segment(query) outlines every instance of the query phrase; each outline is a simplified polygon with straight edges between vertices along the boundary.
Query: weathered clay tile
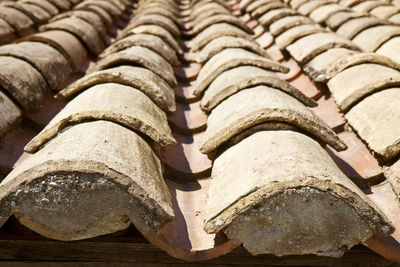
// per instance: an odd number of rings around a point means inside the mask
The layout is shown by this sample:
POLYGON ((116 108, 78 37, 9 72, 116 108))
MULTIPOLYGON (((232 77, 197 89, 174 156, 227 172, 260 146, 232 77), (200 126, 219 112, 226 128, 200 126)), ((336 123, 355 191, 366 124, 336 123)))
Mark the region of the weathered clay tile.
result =
POLYGON ((157 105, 166 112, 171 112, 175 111, 175 104, 174 93, 170 86, 159 76, 144 68, 129 66, 119 66, 121 67, 112 68, 87 74, 58 93, 56 97, 66 98, 70 98, 78 94, 96 84, 109 83, 116 83, 130 86, 141 91, 145 94, 157 105))
POLYGON ((258 1, 254 1, 248 5, 245 9, 246 12, 251 14, 254 11, 259 8, 263 6, 266 6, 272 3, 276 2, 278 1, 272 0, 256 0, 258 1))
POLYGON ((10 56, 24 60, 33 66, 41 73, 48 83, 50 89, 55 90, 59 90, 63 86, 64 86, 67 80, 72 73, 72 69, 70 65, 63 55, 51 46, 38 42, 20 42, 22 43, 6 45, 0 47, 0 56, 10 56))
POLYGON ((315 102, 307 97, 287 82, 277 77, 275 74, 260 68, 251 66, 241 66, 226 71, 219 75, 210 85, 206 91, 201 101, 201 107, 204 111, 209 112, 227 98, 236 93, 247 88, 263 85, 278 89, 294 97, 307 106, 316 106, 315 102))
POLYGON ((385 22, 376 18, 370 17, 359 17, 361 18, 356 18, 349 20, 341 25, 336 31, 336 33, 350 40, 352 40, 355 36, 361 32, 366 29, 374 26, 387 24, 387 22, 385 22))
POLYGON ((366 14, 361 13, 352 11, 353 10, 343 10, 335 13, 328 17, 324 22, 329 28, 335 31, 336 31, 338 27, 339 27, 346 22, 354 18, 365 17, 366 17, 366 14))
POLYGON ((107 30, 100 16, 95 13, 95 12, 84 10, 70 10, 72 11, 64 12, 52 18, 49 22, 57 21, 58 20, 69 17, 74 16, 83 20, 90 24, 95 28, 97 32, 102 38, 104 43, 106 44, 108 43, 107 30))
POLYGON ((400 36, 400 26, 390 25, 383 25, 381 26, 377 26, 366 29, 361 32, 352 39, 353 42, 358 45, 364 50, 367 51, 372 52, 376 51, 379 47, 387 41, 394 37, 400 36), (371 38, 372 35, 375 38, 371 38))
POLYGON ((72 7, 71 3, 69 1, 61 0, 49 0, 50 4, 51 3, 55 6, 56 6, 60 13, 61 12, 68 10, 72 7))
POLYGON ((7 7, 5 6, 1 6, 0 9, 0 18, 8 22, 11 27, 16 31, 17 35, 21 36, 25 35, 23 31, 31 29, 34 25, 34 22, 26 15, 22 12, 14 8, 7 7))
POLYGON ((225 23, 216 23, 206 29, 200 33, 195 37, 194 37, 190 43, 191 52, 195 52, 200 50, 210 42, 215 39, 222 36, 231 36, 243 38, 252 41, 253 39, 251 36, 241 29, 229 24, 225 23))
POLYGON ((328 77, 326 76, 327 72, 328 66, 334 62, 338 62, 337 60, 344 55, 353 54, 357 52, 344 48, 332 48, 320 54, 315 57, 305 65, 304 70, 313 80, 321 82, 323 81, 327 81, 328 77))
POLYGON ((390 5, 381 5, 383 6, 379 6, 371 10, 369 13, 374 16, 383 19, 387 19, 392 16, 398 13, 399 11, 399 9, 394 6, 390 5))
POLYGON ((296 99, 288 95, 280 90, 264 86, 259 86, 242 90, 231 96, 217 106, 211 113, 208 118, 206 135, 200 149, 202 153, 209 154, 231 138, 250 127, 265 122, 284 122, 300 128, 340 151, 346 149, 346 145, 339 139, 329 126, 328 126, 296 99))
POLYGON ((301 5, 305 4, 308 0, 291 0, 289 3, 289 4, 292 8, 297 10, 301 5))
POLYGON ((400 51, 398 48, 400 45, 400 37, 395 37, 386 42, 380 47, 375 51, 378 54, 380 54, 392 59, 393 60, 399 63, 400 63, 400 51))
POLYGON ((154 8, 161 8, 175 15, 175 16, 179 16, 177 9, 165 3, 161 3, 158 1, 156 2, 142 2, 145 4, 138 6, 139 7, 135 10, 134 14, 139 13, 143 12, 142 11, 154 8))
POLYGON ((259 7, 250 13, 253 18, 258 18, 260 17, 267 12, 274 9, 283 8, 284 6, 284 4, 278 1, 272 1, 268 4, 266 4, 259 7))
POLYGON ((43 24, 43 23, 48 21, 51 17, 50 13, 49 13, 45 10, 39 6, 27 3, 21 3, 17 2, 7 1, 8 2, 3 2, 0 6, 4 6, 11 7, 17 9, 22 12, 26 15, 37 25, 43 24))
POLYGON ((155 7, 151 8, 145 8, 139 11, 134 12, 135 16, 149 15, 154 14, 163 16, 168 18, 173 21, 176 25, 177 26, 181 25, 180 22, 180 21, 176 14, 164 8, 160 7, 155 7))
POLYGON ((284 32, 278 36, 276 37, 275 42, 277 47, 282 50, 286 49, 286 48, 294 42, 303 37, 313 34, 326 32, 326 30, 319 26, 314 24, 308 24, 304 25, 301 25, 293 27, 284 32))
POLYGON ((261 56, 268 56, 264 49, 262 49, 255 41, 251 41, 239 37, 227 36, 222 36, 211 41, 197 54, 195 58, 196 62, 203 64, 211 58, 220 52, 227 48, 241 48, 256 53, 261 56))
POLYGON ((399 200, 400 202, 400 160, 397 160, 395 163, 388 168, 385 169, 385 175, 387 178, 396 197, 396 201, 398 205, 400 205, 399 200))
POLYGON ((269 59, 258 55, 254 53, 238 48, 227 48, 210 59, 203 67, 200 72, 196 81, 196 88, 194 92, 195 95, 199 95, 203 93, 207 88, 217 77, 219 75, 225 71, 239 66, 256 66, 271 71, 288 72, 288 69, 280 64, 269 59))
POLYGON ((365 63, 373 63, 389 67, 395 69, 400 70, 400 64, 393 61, 389 58, 375 53, 360 53, 345 53, 341 55, 338 55, 336 59, 331 61, 332 62, 327 62, 323 76, 316 80, 319 81, 325 81, 325 82, 335 76, 342 71, 352 66, 353 66, 365 63))
POLYGON ((286 8, 281 8, 279 9, 274 9, 264 14, 260 17, 258 19, 259 23, 262 25, 267 28, 275 21, 279 19, 290 15, 294 15, 298 13, 292 9, 286 8))
POLYGON ((173 219, 174 214, 169 193, 162 176, 160 161, 150 147, 138 134, 115 123, 104 121, 96 121, 76 125, 61 133, 41 150, 22 161, 4 181, 1 185, 1 209, 4 216, 15 214, 19 221, 26 226, 43 235, 54 239, 65 240, 75 240, 97 236, 115 232, 127 228, 131 221, 138 226, 158 232, 167 222, 173 219))
POLYGON ((1 102, 0 109, 0 136, 2 136, 14 126, 15 126, 17 122, 21 119, 22 113, 20 109, 2 92, 0 90, 0 104, 1 102))
POLYGON ((382 158, 386 160, 392 159, 400 153, 400 121, 399 117, 400 111, 399 104, 400 88, 390 88, 374 94, 364 99, 350 110, 346 115, 347 120, 360 137, 368 144, 369 148, 382 158))
POLYGON ((364 13, 368 13, 368 12, 376 7, 381 6, 379 5, 385 4, 385 1, 377 1, 373 0, 375 1, 363 1, 357 4, 352 6, 352 9, 356 11, 364 13))
POLYGON ((323 91, 318 88, 317 87, 313 81, 311 80, 309 76, 303 73, 298 77, 293 80, 290 81, 291 86, 292 85, 308 97, 314 100, 318 100, 323 94, 323 91))
POLYGON ((362 2, 364 0, 340 0, 338 1, 340 5, 348 7, 351 7, 358 4, 362 2))
POLYGON ((309 16, 311 19, 317 23, 322 23, 331 15, 337 12, 346 9, 336 4, 328 4, 319 7, 312 12, 311 13, 309 16))
POLYGON ((149 25, 143 25, 123 31, 119 38, 120 39, 124 38, 132 34, 151 34, 156 36, 160 38, 174 49, 179 55, 183 55, 183 51, 179 44, 171 34, 171 33, 166 30, 160 26, 153 24, 149 25))
POLYGON ((166 43, 162 39, 157 36, 150 34, 133 34, 135 35, 130 35, 115 42, 100 54, 98 58, 101 59, 108 56, 112 54, 133 46, 140 46, 145 47, 155 52, 164 58, 169 63, 176 66, 180 64, 176 51, 166 43))
POLYGON ((107 120, 115 122, 148 136, 157 143, 165 148, 176 144, 175 139, 172 137, 165 113, 158 107, 142 92, 132 87, 114 83, 106 83, 93 86, 80 94, 66 105, 64 109, 54 117, 42 131, 26 145, 25 150, 31 153, 35 152, 41 148, 44 144, 54 138, 57 134, 68 126, 86 121, 101 120, 107 120))
POLYGON ((95 5, 85 5, 85 6, 78 8, 73 8, 76 10, 85 10, 93 12, 97 14, 102 20, 105 25, 109 30, 110 34, 111 29, 114 27, 113 23, 113 19, 111 15, 103 8, 99 6, 95 5))
POLYGON ((271 34, 275 36, 278 36, 284 32, 296 26, 308 24, 314 24, 314 22, 307 17, 303 16, 295 15, 293 16, 287 16, 275 21, 271 24, 269 29, 271 34))
POLYGON ((19 2, 23 3, 27 3, 32 5, 36 5, 43 9, 47 12, 52 16, 58 15, 59 11, 55 5, 48 1, 44 0, 22 0, 19 2))
POLYGON ((328 50, 332 48, 346 48, 357 51, 361 49, 352 42, 333 33, 325 32, 327 33, 317 33, 309 35, 298 40, 293 43, 286 48, 293 58, 300 63, 304 64, 308 62, 312 59, 319 54, 328 50))
POLYGON ((176 38, 180 36, 180 30, 172 20, 168 18, 158 14, 145 14, 143 15, 139 15, 134 17, 129 24, 126 29, 127 30, 131 29, 129 28, 134 28, 141 25, 145 25, 152 24, 157 25, 163 28, 169 32, 174 36, 176 37, 176 38))
POLYGON ((150 70, 164 79, 171 87, 175 87, 177 83, 173 70, 170 64, 158 54, 147 48, 138 46, 134 46, 112 54, 98 61, 93 71, 101 70, 122 65, 139 65, 144 67, 150 70))
POLYGON ((224 23, 229 24, 241 29, 249 34, 253 34, 254 32, 242 21, 238 18, 232 15, 224 14, 219 14, 206 18, 205 18, 195 25, 194 28, 189 31, 189 34, 194 35, 196 35, 213 25, 219 23, 224 23))
POLYGON ((64 18, 42 26, 40 27, 40 31, 57 30, 64 30, 76 36, 85 45, 88 50, 93 56, 97 56, 104 49, 105 45, 101 37, 92 25, 87 22, 86 21, 76 17, 70 17, 68 18, 64 18))
POLYGON ((308 1, 303 4, 297 8, 296 8, 299 13, 303 15, 308 16, 315 10, 319 8, 321 6, 325 5, 329 3, 332 3, 332 1, 328 0, 316 0, 312 1, 308 1))
POLYGON ((78 72, 84 64, 87 57, 87 52, 85 48, 79 40, 75 36, 68 32, 64 31, 55 30, 53 31, 47 31, 28 36, 22 39, 20 39, 21 41, 40 42, 47 44, 58 50, 65 58, 68 61, 74 72, 78 72))
POLYGON ((18 38, 15 31, 11 25, 5 20, 1 18, 0 19, 0 45, 2 45, 10 42, 18 38))
POLYGON ((336 102, 342 111, 346 112, 355 104, 371 93, 392 86, 397 86, 400 82, 400 72, 392 68, 385 66, 372 63, 366 63, 350 67, 344 70, 329 80, 327 84, 336 102), (362 73, 362 79, 354 79, 359 76, 362 73))
POLYGON ((219 4, 215 3, 209 3, 207 4, 202 6, 196 9, 192 10, 192 11, 189 16, 191 20, 199 19, 202 18, 207 17, 211 15, 220 14, 230 14, 230 11, 228 10, 223 6, 219 4))
POLYGON ((240 240, 249 252, 256 255, 270 253, 280 256, 296 254, 342 255, 345 249, 365 241, 374 235, 388 235, 395 229, 385 215, 344 175, 318 143, 309 137, 297 132, 280 130, 257 132, 224 152, 214 161, 211 184, 208 194, 205 230, 211 233, 223 230, 229 238, 240 240))
POLYGON ((1 56, 0 59, 0 85, 2 89, 6 90, 25 111, 37 111, 41 106, 47 93, 48 87, 46 81, 38 71, 28 63, 22 60, 12 57, 1 56))
POLYGON ((74 9, 79 9, 86 6, 93 5, 98 6, 102 8, 108 12, 112 17, 116 18, 122 15, 123 11, 117 7, 113 1, 95 0, 85 0, 83 1, 74 7, 74 9))

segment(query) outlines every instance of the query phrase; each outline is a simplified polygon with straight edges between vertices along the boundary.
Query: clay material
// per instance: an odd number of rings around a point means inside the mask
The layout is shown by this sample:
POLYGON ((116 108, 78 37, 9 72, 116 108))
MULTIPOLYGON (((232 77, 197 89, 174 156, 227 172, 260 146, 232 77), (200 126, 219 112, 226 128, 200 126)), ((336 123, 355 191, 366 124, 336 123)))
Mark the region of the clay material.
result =
POLYGON ((158 232, 166 223, 174 218, 170 196, 162 176, 160 161, 147 143, 138 135, 134 132, 114 123, 105 121, 97 121, 79 124, 72 127, 59 135, 43 149, 26 159, 17 166, 0 185, 1 190, 0 199, 1 213, 7 216, 14 214, 22 224, 44 236, 55 239, 64 240, 78 240, 111 233, 127 228, 131 221, 139 227, 158 232))
POLYGON ((70 65, 63 55, 54 48, 46 44, 35 42, 20 42, 22 43, 6 45, 0 47, 0 56, 12 56, 24 60, 33 66, 41 73, 48 83, 50 89, 54 90, 58 90, 62 88, 72 73, 72 69, 70 65))
POLYGON ((146 95, 132 87, 114 83, 107 83, 94 86, 80 94, 66 105, 63 110, 56 115, 42 131, 25 146, 25 151, 32 153, 41 148, 44 144, 52 139, 61 131, 70 125, 93 120, 107 120, 115 122, 142 133, 148 136, 157 143, 164 147, 175 145, 177 141, 172 137, 165 113, 152 102, 146 95))
POLYGON ((120 51, 133 46, 140 46, 145 47, 155 52, 164 58, 168 62, 173 65, 180 65, 180 62, 177 56, 177 54, 172 47, 171 47, 160 38, 154 35, 150 34, 133 34, 135 35, 130 35, 126 37, 115 42, 109 47, 101 54, 100 54, 98 58, 101 59, 109 55, 120 51))
POLYGON ((36 111, 40 109, 47 94, 48 88, 46 81, 38 71, 25 61, 12 57, 0 56, 0 87, 8 92, 23 109, 28 112, 36 111))
POLYGON ((367 97, 351 109, 346 115, 347 120, 351 126, 376 154, 385 160, 390 160, 397 156, 400 152, 400 98, 400 88, 390 88, 367 97))
POLYGON ((108 69, 91 73, 84 76, 61 91, 56 96, 60 98, 69 98, 78 94, 96 84, 109 83, 116 83, 130 86, 141 91, 149 97, 152 101, 166 112, 171 112, 175 111, 175 98, 173 90, 169 86, 162 78, 150 71, 144 68, 129 66, 122 66, 114 68, 108 69))
POLYGON ((309 254, 340 256, 347 249, 368 239, 374 235, 388 235, 394 231, 394 227, 384 214, 365 196, 363 192, 344 175, 318 143, 303 134, 290 131, 262 131, 254 134, 227 150, 215 160, 212 171, 212 178, 207 201, 205 230, 210 233, 223 230, 230 239, 238 239, 251 254, 274 254, 279 256, 309 254))
POLYGON ((253 34, 254 32, 242 21, 238 18, 230 14, 219 14, 206 18, 194 26, 194 28, 188 33, 191 35, 196 35, 203 31, 212 25, 219 23, 224 23, 229 24, 241 29, 247 33, 249 34, 253 34))
POLYGON ((329 126, 297 100, 290 96, 280 90, 264 86, 259 86, 243 90, 231 96, 217 106, 208 117, 206 134, 199 150, 203 153, 208 154, 215 150, 230 138, 252 126, 265 122, 274 121, 291 124, 311 134, 338 151, 345 150, 347 147, 338 137, 329 126))
POLYGON ((195 58, 196 62, 203 64, 216 54, 227 48, 240 48, 256 53, 261 56, 268 57, 268 55, 255 41, 251 41, 239 37, 227 36, 223 36, 213 40, 209 43, 197 54, 195 58))
POLYGON ((196 88, 193 93, 196 95, 199 95, 203 93, 215 78, 223 72, 230 69, 240 66, 256 66, 267 70, 276 71, 287 73, 289 69, 269 59, 247 51, 243 49, 237 48, 228 48, 219 53, 210 59, 203 67, 199 73, 198 77, 196 81, 196 88))
POLYGON ((257 67, 249 66, 241 66, 226 71, 219 75, 210 85, 206 91, 201 101, 201 107, 204 111, 209 112, 228 97, 244 89, 260 85, 264 85, 278 89, 294 97, 307 106, 316 106, 316 102, 307 97, 297 89, 285 81, 277 77, 272 73, 257 67))
POLYGON ((101 70, 122 65, 139 65, 144 67, 148 69, 163 78, 171 87, 175 87, 177 83, 173 70, 170 64, 158 54, 147 48, 138 46, 134 46, 121 51, 110 55, 98 61, 93 71, 101 70))

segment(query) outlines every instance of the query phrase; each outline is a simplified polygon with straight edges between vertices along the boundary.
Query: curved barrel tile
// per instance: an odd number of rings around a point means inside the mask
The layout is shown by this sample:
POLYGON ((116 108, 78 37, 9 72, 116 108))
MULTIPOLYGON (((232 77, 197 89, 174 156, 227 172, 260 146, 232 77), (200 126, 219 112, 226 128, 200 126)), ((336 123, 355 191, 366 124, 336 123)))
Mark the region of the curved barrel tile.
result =
POLYGON ((148 136, 157 143, 164 147, 175 145, 176 141, 172 136, 165 113, 159 108, 142 92, 132 87, 114 83, 107 83, 93 86, 79 95, 67 104, 62 111, 57 114, 41 132, 26 145, 25 151, 32 153, 38 150, 47 142, 54 138, 57 134, 68 126, 86 121, 97 120, 107 120, 115 122, 148 136))

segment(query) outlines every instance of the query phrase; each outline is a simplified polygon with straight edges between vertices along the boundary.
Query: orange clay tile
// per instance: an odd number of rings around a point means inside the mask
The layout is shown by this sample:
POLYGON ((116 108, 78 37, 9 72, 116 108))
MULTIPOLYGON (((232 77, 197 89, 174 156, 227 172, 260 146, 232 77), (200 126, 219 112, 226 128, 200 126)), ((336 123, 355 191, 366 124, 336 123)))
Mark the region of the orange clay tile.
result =
POLYGON ((318 106, 310 109, 329 125, 334 131, 339 132, 343 130, 344 125, 346 122, 343 116, 339 111, 336 104, 332 98, 332 97, 327 98, 326 96, 322 96, 317 102, 318 102, 318 106))
POLYGON ((260 37, 265 31, 264 32, 264 27, 260 26, 262 25, 258 25, 253 29, 254 33, 253 37, 256 38, 260 37))
POLYGON ((203 131, 206 128, 207 116, 200 108, 200 102, 194 102, 196 103, 186 104, 177 103, 176 108, 176 112, 169 116, 168 117, 170 124, 172 130, 181 133, 194 133, 203 131))
POLYGON ((370 183, 373 184, 382 180, 382 170, 377 161, 362 142, 354 133, 350 132, 343 132, 339 133, 339 137, 347 144, 348 148, 347 150, 339 152, 335 151, 329 147, 326 148, 328 152, 337 164, 348 177, 355 179, 370 179, 370 183))
POLYGON ((251 21, 247 21, 246 23, 249 28, 254 29, 259 25, 257 21, 255 20, 249 20, 251 21))
POLYGON ((267 53, 270 57, 272 59, 275 61, 276 61, 280 62, 284 60, 284 56, 277 46, 275 45, 273 45, 266 49, 267 53))
POLYGON ((294 59, 290 58, 291 59, 281 61, 280 63, 285 66, 289 68, 291 70, 287 73, 277 73, 277 76, 282 79, 287 81, 291 81, 295 79, 301 75, 302 73, 302 71, 300 67, 294 59))
POLYGON ((245 15, 239 17, 240 19, 246 23, 251 20, 251 18, 249 14, 245 14, 245 15))
POLYGON ((303 74, 300 75, 300 76, 290 82, 290 84, 291 84, 305 94, 306 96, 315 100, 318 100, 323 94, 323 92, 317 88, 307 75, 303 74))
POLYGON ((178 79, 182 81, 191 81, 195 80, 200 70, 201 66, 200 64, 194 63, 190 63, 189 65, 185 65, 180 67, 174 67, 174 72, 177 78, 178 79))
POLYGON ((267 48, 273 44, 273 36, 268 32, 264 32, 262 35, 255 39, 255 40, 263 49, 267 48))
POLYGON ((201 96, 195 96, 193 93, 196 87, 194 83, 195 82, 191 82, 185 83, 180 82, 175 89, 175 97, 177 102, 184 103, 192 103, 197 101, 200 100, 201 96))

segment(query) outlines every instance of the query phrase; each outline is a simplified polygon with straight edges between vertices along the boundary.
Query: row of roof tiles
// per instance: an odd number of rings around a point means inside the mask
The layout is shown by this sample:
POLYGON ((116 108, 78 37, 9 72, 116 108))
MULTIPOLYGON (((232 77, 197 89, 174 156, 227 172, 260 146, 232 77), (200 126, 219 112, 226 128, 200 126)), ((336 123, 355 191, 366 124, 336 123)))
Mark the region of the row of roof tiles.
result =
MULTIPOLYGON (((85 30, 85 24, 63 16, 42 28, 73 32, 93 55, 100 55, 98 61, 88 74, 58 93, 57 97, 67 99, 74 97, 26 147, 26 151, 34 154, 21 159, 1 185, 2 216, 14 215, 26 226, 48 237, 62 240, 81 239, 125 229, 131 221, 144 235, 157 244, 157 233, 175 222, 174 205, 164 179, 161 151, 175 144, 166 116, 176 109, 173 87, 178 85, 173 66, 185 61, 181 41, 185 38, 195 60, 202 65, 192 90, 194 97, 201 100, 199 106, 208 114, 207 129, 201 139, 199 149, 214 161, 204 218, 204 230, 210 234, 224 232, 232 240, 239 240, 252 253, 341 255, 343 250, 374 236, 387 235, 394 231, 391 222, 336 165, 320 144, 327 144, 339 151, 347 147, 328 125, 306 108, 316 104, 275 72, 289 72, 288 68, 268 58, 266 52, 253 40, 251 29, 231 13, 229 5, 225 2, 204 0, 191 2, 182 17, 182 5, 171 1, 140 1, 128 25, 111 46, 101 53, 106 44, 106 34, 85 30)), ((376 66, 395 69, 398 64, 372 54, 362 54, 355 43, 320 29, 294 10, 284 7, 281 2, 260 0, 253 3, 243 1, 242 10, 257 5, 260 24, 273 31, 280 49, 285 49, 311 73, 316 73, 307 65, 332 47, 349 50, 337 64, 324 65, 326 60, 314 62, 319 68, 318 81, 327 81, 335 101, 334 87, 340 93, 347 80, 339 75, 356 66, 365 65, 371 59, 376 66), (312 26, 299 34, 290 28, 302 23, 312 26), (299 22, 279 24, 279 19, 287 20, 288 16, 298 17, 299 22), (287 35, 282 43, 278 38, 287 35)), ((367 94, 359 96, 347 108, 339 105, 348 115, 367 94)), ((12 50, 23 43, 0 47, 12 50)), ((122 14, 110 9, 115 18, 122 14)))

